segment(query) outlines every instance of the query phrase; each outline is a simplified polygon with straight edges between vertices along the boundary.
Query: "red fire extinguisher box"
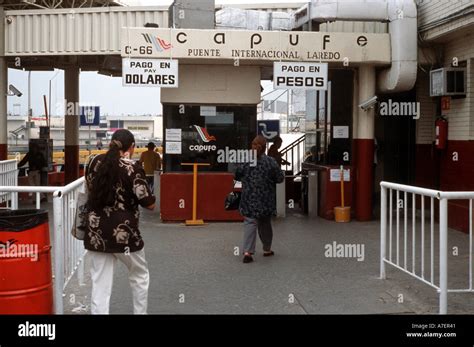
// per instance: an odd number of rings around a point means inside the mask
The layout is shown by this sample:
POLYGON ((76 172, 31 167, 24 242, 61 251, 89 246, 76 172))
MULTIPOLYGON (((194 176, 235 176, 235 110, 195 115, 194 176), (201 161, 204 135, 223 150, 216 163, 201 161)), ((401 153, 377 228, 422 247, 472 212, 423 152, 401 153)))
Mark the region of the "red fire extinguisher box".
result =
POLYGON ((435 133, 436 139, 435 144, 437 149, 446 149, 447 145, 448 137, 448 123, 447 119, 443 117, 439 117, 435 122, 435 133))
MULTIPOLYGON (((319 175, 319 216, 329 220, 334 220, 334 207, 341 206, 341 195, 340 172, 340 166, 326 165, 322 165, 318 167, 319 175)), ((351 166, 344 166, 344 194, 345 206, 350 206, 352 202, 353 194, 352 195, 353 175, 353 171, 351 166)))

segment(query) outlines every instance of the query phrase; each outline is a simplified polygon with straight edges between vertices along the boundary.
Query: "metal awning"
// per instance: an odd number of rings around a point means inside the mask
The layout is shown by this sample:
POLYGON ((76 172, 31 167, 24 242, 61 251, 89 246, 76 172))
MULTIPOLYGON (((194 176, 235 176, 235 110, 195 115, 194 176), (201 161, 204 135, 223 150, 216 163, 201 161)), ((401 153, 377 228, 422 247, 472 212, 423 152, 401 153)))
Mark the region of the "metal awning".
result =
POLYGON ((0 6, 4 7, 7 10, 42 9, 50 9, 73 8, 98 7, 107 6, 126 6, 119 0, 0 0, 0 6))

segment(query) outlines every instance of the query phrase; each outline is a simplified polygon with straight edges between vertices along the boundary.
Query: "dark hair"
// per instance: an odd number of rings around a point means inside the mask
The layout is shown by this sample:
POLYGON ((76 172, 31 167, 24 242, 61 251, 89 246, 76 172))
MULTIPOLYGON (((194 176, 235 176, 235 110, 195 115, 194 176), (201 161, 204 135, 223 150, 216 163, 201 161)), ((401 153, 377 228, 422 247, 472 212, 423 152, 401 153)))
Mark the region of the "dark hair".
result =
POLYGON ((113 135, 109 147, 109 149, 105 155, 92 181, 92 186, 89 195, 88 204, 93 209, 100 209, 106 206, 113 206, 115 203, 115 189, 119 179, 119 169, 120 151, 127 151, 135 142, 134 135, 129 131, 125 129, 118 129, 113 135))
POLYGON ((156 148, 156 146, 153 142, 149 142, 147 145, 147 148, 152 149, 156 148))

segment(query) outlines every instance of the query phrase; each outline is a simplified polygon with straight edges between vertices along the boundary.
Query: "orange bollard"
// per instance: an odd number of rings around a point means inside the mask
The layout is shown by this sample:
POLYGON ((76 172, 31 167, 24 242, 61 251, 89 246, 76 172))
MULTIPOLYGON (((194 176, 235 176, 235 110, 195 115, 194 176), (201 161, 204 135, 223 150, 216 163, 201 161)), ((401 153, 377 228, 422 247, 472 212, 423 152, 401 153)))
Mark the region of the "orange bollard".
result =
POLYGON ((201 219, 197 219, 197 180, 198 166, 208 166, 211 164, 205 163, 183 163, 180 165, 187 166, 193 166, 193 198, 192 219, 190 220, 186 220, 185 223, 188 226, 193 226, 204 225, 204 221, 201 219))
POLYGON ((336 222, 349 222, 350 220, 350 206, 346 207, 345 208, 344 199, 344 170, 342 164, 340 167, 340 180, 341 202, 341 206, 337 207, 334 207, 334 211, 335 219, 336 222))

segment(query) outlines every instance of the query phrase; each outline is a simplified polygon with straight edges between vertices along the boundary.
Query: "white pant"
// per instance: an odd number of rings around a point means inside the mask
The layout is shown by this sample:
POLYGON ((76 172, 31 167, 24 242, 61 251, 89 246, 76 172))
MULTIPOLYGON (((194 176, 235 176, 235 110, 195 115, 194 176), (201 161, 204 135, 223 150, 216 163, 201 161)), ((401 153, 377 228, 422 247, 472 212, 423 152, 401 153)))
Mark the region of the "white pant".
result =
POLYGON ((88 251, 88 256, 91 260, 92 295, 91 300, 91 314, 109 314, 110 299, 112 290, 114 267, 117 259, 126 265, 129 271, 129 279, 132 291, 133 297, 134 314, 146 314, 148 301, 149 273, 144 251, 143 249, 129 254, 119 253, 108 253, 88 251))

